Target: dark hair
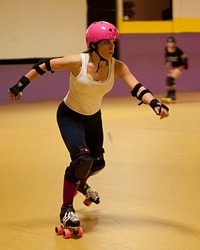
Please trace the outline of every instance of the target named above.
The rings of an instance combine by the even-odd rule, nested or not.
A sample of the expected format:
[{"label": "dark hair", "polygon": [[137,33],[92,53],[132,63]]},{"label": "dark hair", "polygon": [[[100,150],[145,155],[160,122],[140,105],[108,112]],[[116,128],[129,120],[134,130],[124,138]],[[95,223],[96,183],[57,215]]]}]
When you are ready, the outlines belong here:
[{"label": "dark hair", "polygon": [[167,42],[177,43],[176,42],[176,41],[174,37],[171,36],[167,38]]},{"label": "dark hair", "polygon": [[92,53],[94,51],[90,48],[86,49],[88,50],[81,52],[84,53]]},{"label": "dark hair", "polygon": [[[97,44],[101,41],[96,42],[98,43],[91,42],[88,49],[82,53],[91,53],[97,49]],[[94,46],[95,47],[92,46],[93,44]]]}]

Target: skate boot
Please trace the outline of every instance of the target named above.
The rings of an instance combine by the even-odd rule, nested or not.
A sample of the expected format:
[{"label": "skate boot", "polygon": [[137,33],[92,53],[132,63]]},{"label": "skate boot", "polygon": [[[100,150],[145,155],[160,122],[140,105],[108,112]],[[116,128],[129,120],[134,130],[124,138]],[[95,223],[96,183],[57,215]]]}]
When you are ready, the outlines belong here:
[{"label": "skate boot", "polygon": [[176,103],[176,91],[175,86],[172,87],[174,88],[167,91],[167,95],[165,97],[161,98],[161,102],[167,104]]},{"label": "skate boot", "polygon": [[163,97],[162,99],[161,97],[161,102],[165,104],[167,104],[176,103],[176,99],[171,97]]},{"label": "skate boot", "polygon": [[72,205],[70,204],[66,207],[68,208],[61,208],[60,216],[60,220],[62,224],[63,225],[58,225],[55,227],[55,231],[57,235],[63,235],[63,238],[67,239],[72,237],[79,238],[77,237],[82,237],[83,233],[83,230],[81,226],[80,228],[80,222],[78,216],[75,211]]},{"label": "skate boot", "polygon": [[60,216],[60,220],[62,224],[66,227],[70,226],[71,227],[76,227],[80,226],[80,223],[79,218],[74,209],[72,205],[70,204],[68,204],[67,208],[61,208]]},{"label": "skate boot", "polygon": [[100,197],[99,197],[97,192],[94,188],[90,186],[86,183],[84,186],[80,186],[78,187],[78,191],[82,193],[86,198],[83,202],[86,206],[90,206],[92,202],[96,204],[99,204],[100,202]]}]

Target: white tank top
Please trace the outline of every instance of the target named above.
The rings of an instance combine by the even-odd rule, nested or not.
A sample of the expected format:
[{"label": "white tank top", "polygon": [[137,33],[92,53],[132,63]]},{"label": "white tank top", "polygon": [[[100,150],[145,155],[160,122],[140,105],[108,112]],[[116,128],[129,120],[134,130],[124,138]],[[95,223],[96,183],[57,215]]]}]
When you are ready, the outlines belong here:
[{"label": "white tank top", "polygon": [[81,56],[82,62],[82,66],[81,71],[78,76],[75,77],[71,72],[70,77],[69,90],[64,100],[65,104],[71,109],[81,114],[86,115],[91,115],[95,113],[101,109],[102,99],[105,94],[111,90],[114,84],[114,70],[115,60],[113,57],[109,62],[109,70],[107,79],[104,81],[95,81],[88,78],[87,73],[87,68],[89,60],[89,53],[82,53]]}]

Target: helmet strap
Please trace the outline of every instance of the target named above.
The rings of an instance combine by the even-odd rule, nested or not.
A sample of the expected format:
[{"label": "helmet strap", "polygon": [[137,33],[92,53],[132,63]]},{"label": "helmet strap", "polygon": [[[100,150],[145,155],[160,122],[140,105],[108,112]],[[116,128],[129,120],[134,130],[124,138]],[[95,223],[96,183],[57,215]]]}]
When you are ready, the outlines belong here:
[{"label": "helmet strap", "polygon": [[95,51],[98,55],[100,58],[100,60],[99,60],[96,72],[97,73],[99,69],[101,61],[106,61],[106,62],[108,66],[108,60],[107,60],[100,55],[97,51]]},{"label": "helmet strap", "polygon": [[106,61],[106,62],[108,66],[108,60],[104,58],[99,54],[96,44],[95,43],[95,47],[92,47],[91,45],[90,49],[96,53],[99,57],[100,58],[98,64],[96,72],[96,74],[99,70],[101,61]]}]

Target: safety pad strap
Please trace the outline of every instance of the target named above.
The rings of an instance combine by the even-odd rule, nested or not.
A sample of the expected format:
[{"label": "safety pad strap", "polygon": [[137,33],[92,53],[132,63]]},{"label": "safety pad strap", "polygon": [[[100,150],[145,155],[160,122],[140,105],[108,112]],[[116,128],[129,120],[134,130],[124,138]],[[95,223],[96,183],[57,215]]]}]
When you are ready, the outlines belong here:
[{"label": "safety pad strap", "polygon": [[140,83],[138,83],[138,85],[137,83],[131,92],[131,94],[133,97],[137,97],[137,94],[139,90],[143,85]]},{"label": "safety pad strap", "polygon": [[35,64],[32,68],[33,69],[35,69],[38,74],[42,75],[47,72],[45,72],[45,71],[40,68],[39,64]]},{"label": "safety pad strap", "polygon": [[51,73],[54,73],[54,70],[53,72],[51,68],[50,61],[52,59],[46,59],[45,62],[45,66],[47,70],[47,71],[51,71]]},{"label": "safety pad strap", "polygon": [[101,171],[105,166],[105,161],[103,155],[100,156],[96,158],[94,158],[94,161],[90,170],[89,175],[90,176],[94,175]]},{"label": "safety pad strap", "polygon": [[146,89],[144,91],[143,89],[137,98],[138,100],[142,101],[143,96],[148,93],[151,93],[152,94],[150,90]]}]

